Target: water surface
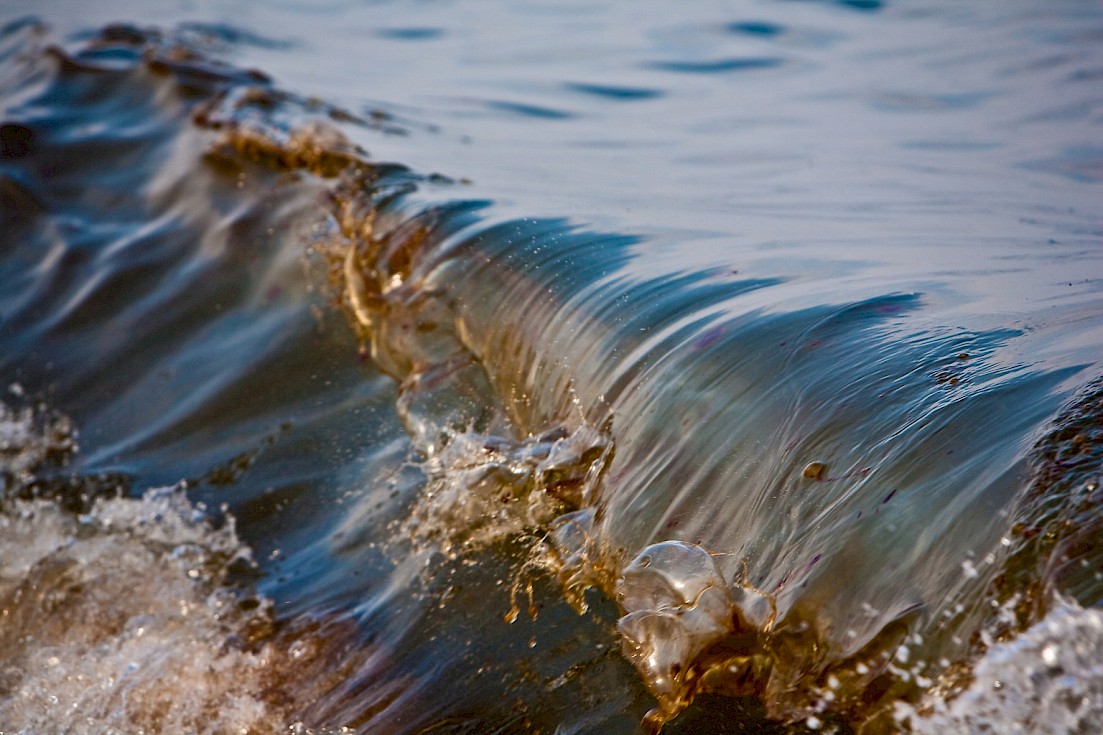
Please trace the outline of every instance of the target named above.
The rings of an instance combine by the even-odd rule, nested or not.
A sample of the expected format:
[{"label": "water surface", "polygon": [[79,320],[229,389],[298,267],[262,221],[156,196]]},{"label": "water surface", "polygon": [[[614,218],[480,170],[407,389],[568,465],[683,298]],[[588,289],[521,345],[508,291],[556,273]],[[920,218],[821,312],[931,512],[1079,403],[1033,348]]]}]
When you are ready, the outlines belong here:
[{"label": "water surface", "polygon": [[1103,720],[1103,685],[1087,653],[1099,647],[1099,346],[1103,345],[1099,121],[1102,16],[1092,4],[701,3],[675,13],[662,4],[328,3],[97,5],[9,3],[0,50],[0,384],[0,519],[3,523],[1,725],[16,732],[72,731],[634,732],[662,724],[665,732],[1008,730],[1075,732]]}]

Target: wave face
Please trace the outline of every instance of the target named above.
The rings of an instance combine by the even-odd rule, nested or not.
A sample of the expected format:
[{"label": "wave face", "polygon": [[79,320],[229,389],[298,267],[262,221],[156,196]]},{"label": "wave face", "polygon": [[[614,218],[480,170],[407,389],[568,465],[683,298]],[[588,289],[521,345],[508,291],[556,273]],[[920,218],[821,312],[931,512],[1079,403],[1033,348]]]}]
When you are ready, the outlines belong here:
[{"label": "wave face", "polygon": [[[912,234],[844,245],[827,240],[746,246],[725,238],[595,229],[562,217],[513,218],[511,205],[460,181],[377,160],[365,146],[428,135],[416,124],[284,91],[263,73],[217,59],[229,47],[286,53],[284,45],[225,26],[193,24],[162,31],[118,24],[62,42],[40,20],[8,22],[0,39],[0,381],[8,390],[0,409],[0,640],[0,724],[25,733],[67,721],[71,733],[134,729],[163,732],[553,732],[721,732],[735,724],[760,731],[918,732],[1007,727],[1030,708],[1041,731],[1074,732],[1103,725],[1097,665],[1103,563],[1097,546],[1103,442],[1100,371],[1099,214],[1049,212],[1049,244],[974,239],[953,265],[937,261],[954,250],[943,237],[927,251]],[[689,77],[785,71],[788,55],[649,61],[642,69]],[[661,101],[667,93],[649,87],[576,84],[568,89],[601,105]],[[980,100],[881,94],[877,109],[968,109]],[[551,125],[574,117],[553,107],[499,100],[489,109]],[[792,33],[778,24],[736,22],[722,32],[759,41]],[[1089,161],[1066,184],[1079,203],[1100,187]],[[432,29],[392,29],[383,38],[415,44],[439,37]],[[1033,271],[1006,264],[1013,255],[1032,258]],[[847,4],[843,12],[879,12],[880,5]],[[1025,281],[1030,299],[1007,291]]]}]

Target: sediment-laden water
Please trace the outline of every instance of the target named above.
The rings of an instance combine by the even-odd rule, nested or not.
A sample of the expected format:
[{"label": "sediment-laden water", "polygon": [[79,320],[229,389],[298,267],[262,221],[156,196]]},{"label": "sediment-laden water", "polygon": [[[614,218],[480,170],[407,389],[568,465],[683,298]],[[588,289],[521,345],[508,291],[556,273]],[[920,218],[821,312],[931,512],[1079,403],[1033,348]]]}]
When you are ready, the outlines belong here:
[{"label": "sediment-laden water", "polygon": [[111,17],[57,7],[5,22],[0,44],[0,732],[770,732],[1087,732],[1103,724],[1102,620],[1103,282],[1099,100],[1103,14],[1071,1],[1048,6],[845,3],[765,3],[640,14],[610,6],[475,9],[336,5],[314,20],[291,4],[230,22],[229,9],[165,7],[163,17]]}]

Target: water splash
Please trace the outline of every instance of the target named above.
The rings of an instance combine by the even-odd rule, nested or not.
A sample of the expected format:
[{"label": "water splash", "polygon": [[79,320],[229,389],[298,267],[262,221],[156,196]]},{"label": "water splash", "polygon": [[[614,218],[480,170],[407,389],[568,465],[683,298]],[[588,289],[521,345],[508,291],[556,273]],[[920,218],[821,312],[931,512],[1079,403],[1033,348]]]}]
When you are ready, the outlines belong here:
[{"label": "water splash", "polygon": [[112,730],[214,733],[277,729],[284,717],[266,701],[264,680],[276,651],[254,647],[272,631],[267,601],[239,595],[221,584],[230,566],[246,555],[229,524],[216,532],[196,518],[196,512],[178,488],[149,491],[142,500],[99,499],[89,513],[75,518],[48,501],[17,501],[6,504],[0,517],[0,553],[6,561],[0,577],[0,607],[5,612],[0,641],[4,696],[0,700],[0,720],[25,732],[47,731],[64,722],[70,733],[95,733]]},{"label": "water splash", "polygon": [[[7,479],[0,499],[0,721],[17,733],[54,732],[62,722],[67,733],[92,735],[105,732],[230,733],[291,731],[305,735],[330,732],[308,728],[294,720],[328,679],[317,669],[349,640],[339,625],[301,622],[278,626],[271,602],[250,586],[256,570],[250,549],[238,538],[233,517],[190,502],[184,484],[147,490],[140,498],[120,497],[112,484],[66,509],[66,492],[56,498],[36,497],[44,486],[56,494],[64,484],[40,480],[76,450],[72,420],[40,403],[15,409],[0,401],[0,477]],[[94,480],[73,478],[73,497],[95,485]]]},{"label": "water splash", "polygon": [[[626,653],[661,704],[652,722],[660,726],[699,692],[755,693],[776,717],[817,726],[834,713],[858,723],[886,701],[918,697],[940,673],[969,667],[972,634],[984,630],[1006,556],[1001,531],[1033,539],[1059,529],[1069,507],[1046,486],[1039,496],[1062,507],[1037,527],[1031,507],[1015,518],[1001,510],[976,539],[976,509],[1015,505],[1022,433],[1047,417],[1070,373],[1028,376],[1026,365],[1002,365],[997,353],[1016,333],[932,334],[903,321],[923,304],[918,294],[890,294],[812,308],[773,304],[779,313],[763,313],[755,291],[781,285],[785,279],[736,279],[707,270],[671,278],[634,279],[616,271],[631,259],[627,239],[591,238],[550,222],[510,223],[463,234],[478,203],[430,210],[403,200],[422,180],[402,168],[374,165],[332,125],[341,114],[271,90],[263,78],[218,67],[176,49],[155,52],[147,68],[176,75],[185,86],[210,81],[216,98],[192,119],[212,136],[207,162],[232,169],[244,161],[328,181],[329,227],[316,244],[335,248],[335,278],[377,364],[399,382],[398,412],[407,428],[423,487],[405,531],[454,555],[519,533],[547,533],[555,570],[578,608],[584,586],[597,586],[617,598]],[[178,544],[175,520],[162,529],[157,515],[199,523],[172,494],[139,500],[162,509],[132,521],[123,500],[98,500],[86,515],[93,537],[116,533],[185,549],[184,564],[135,555],[200,582],[218,583],[221,555],[241,558],[201,534]],[[68,450],[63,439],[15,450],[8,486],[30,487],[37,464]],[[1086,536],[1077,532],[1058,545],[1028,546],[1028,587],[1061,549],[1074,557]],[[960,415],[1022,405],[980,442]],[[10,436],[28,438],[31,415],[12,417]],[[929,459],[944,452],[972,457],[946,469]],[[221,608],[214,591],[180,609]],[[874,448],[843,445],[855,433],[879,437]],[[1072,510],[1090,519],[1095,485]],[[571,257],[594,267],[569,269]],[[1090,578],[1083,594],[1099,594]],[[955,660],[931,657],[947,649]]]},{"label": "water splash", "polygon": [[97,498],[84,514],[69,513],[52,500],[19,497],[36,484],[37,474],[76,450],[72,421],[54,411],[29,405],[17,411],[0,402],[0,557],[5,561],[0,570],[0,692],[0,720],[22,732],[48,731],[65,722],[69,733],[90,733],[123,730],[211,733],[277,729],[283,716],[266,702],[264,678],[277,652],[257,645],[273,633],[269,602],[225,585],[232,567],[251,564],[250,552],[238,540],[230,517],[217,529],[186,497],[182,487],[152,489],[140,499]]},{"label": "water splash", "polygon": [[915,706],[898,704],[895,717],[901,726],[918,735],[950,733],[986,733],[1006,735],[1066,735],[1103,731],[1103,664],[1099,655],[1103,648],[1103,610],[1082,608],[1074,602],[1063,599],[1040,621],[1013,639],[994,644],[973,668],[970,684],[947,699],[944,692],[926,697]]},{"label": "water splash", "polygon": [[608,439],[590,427],[584,426],[572,431],[562,429],[522,440],[514,440],[469,432],[451,435],[445,445],[417,465],[425,474],[425,486],[414,506],[408,525],[411,534],[419,543],[432,542],[434,548],[450,554],[483,546],[546,527],[556,519],[586,503],[596,487],[610,449]]}]

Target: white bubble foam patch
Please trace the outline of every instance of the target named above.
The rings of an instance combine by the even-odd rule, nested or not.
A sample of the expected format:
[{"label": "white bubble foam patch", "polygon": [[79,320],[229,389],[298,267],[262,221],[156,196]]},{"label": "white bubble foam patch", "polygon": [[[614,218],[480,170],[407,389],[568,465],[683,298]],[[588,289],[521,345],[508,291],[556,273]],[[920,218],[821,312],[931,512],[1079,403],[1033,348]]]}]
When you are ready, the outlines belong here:
[{"label": "white bubble foam patch", "polygon": [[0,715],[3,732],[92,734],[110,732],[206,733],[274,732],[283,726],[263,699],[263,675],[273,654],[264,646],[250,651],[244,643],[250,626],[265,618],[264,606],[243,609],[237,596],[221,584],[227,565],[245,553],[230,524],[214,531],[193,509],[181,489],[152,491],[143,498],[99,500],[87,515],[75,517],[47,501],[6,501],[0,504]]},{"label": "white bubble foam patch", "polygon": [[897,715],[900,724],[918,734],[943,735],[954,733],[1016,735],[1071,735],[1103,732],[1103,610],[1083,609],[1072,603],[1063,603],[1054,608],[1044,619],[1013,640],[992,646],[975,667],[973,683],[949,702],[933,697],[916,707],[899,705]]}]

